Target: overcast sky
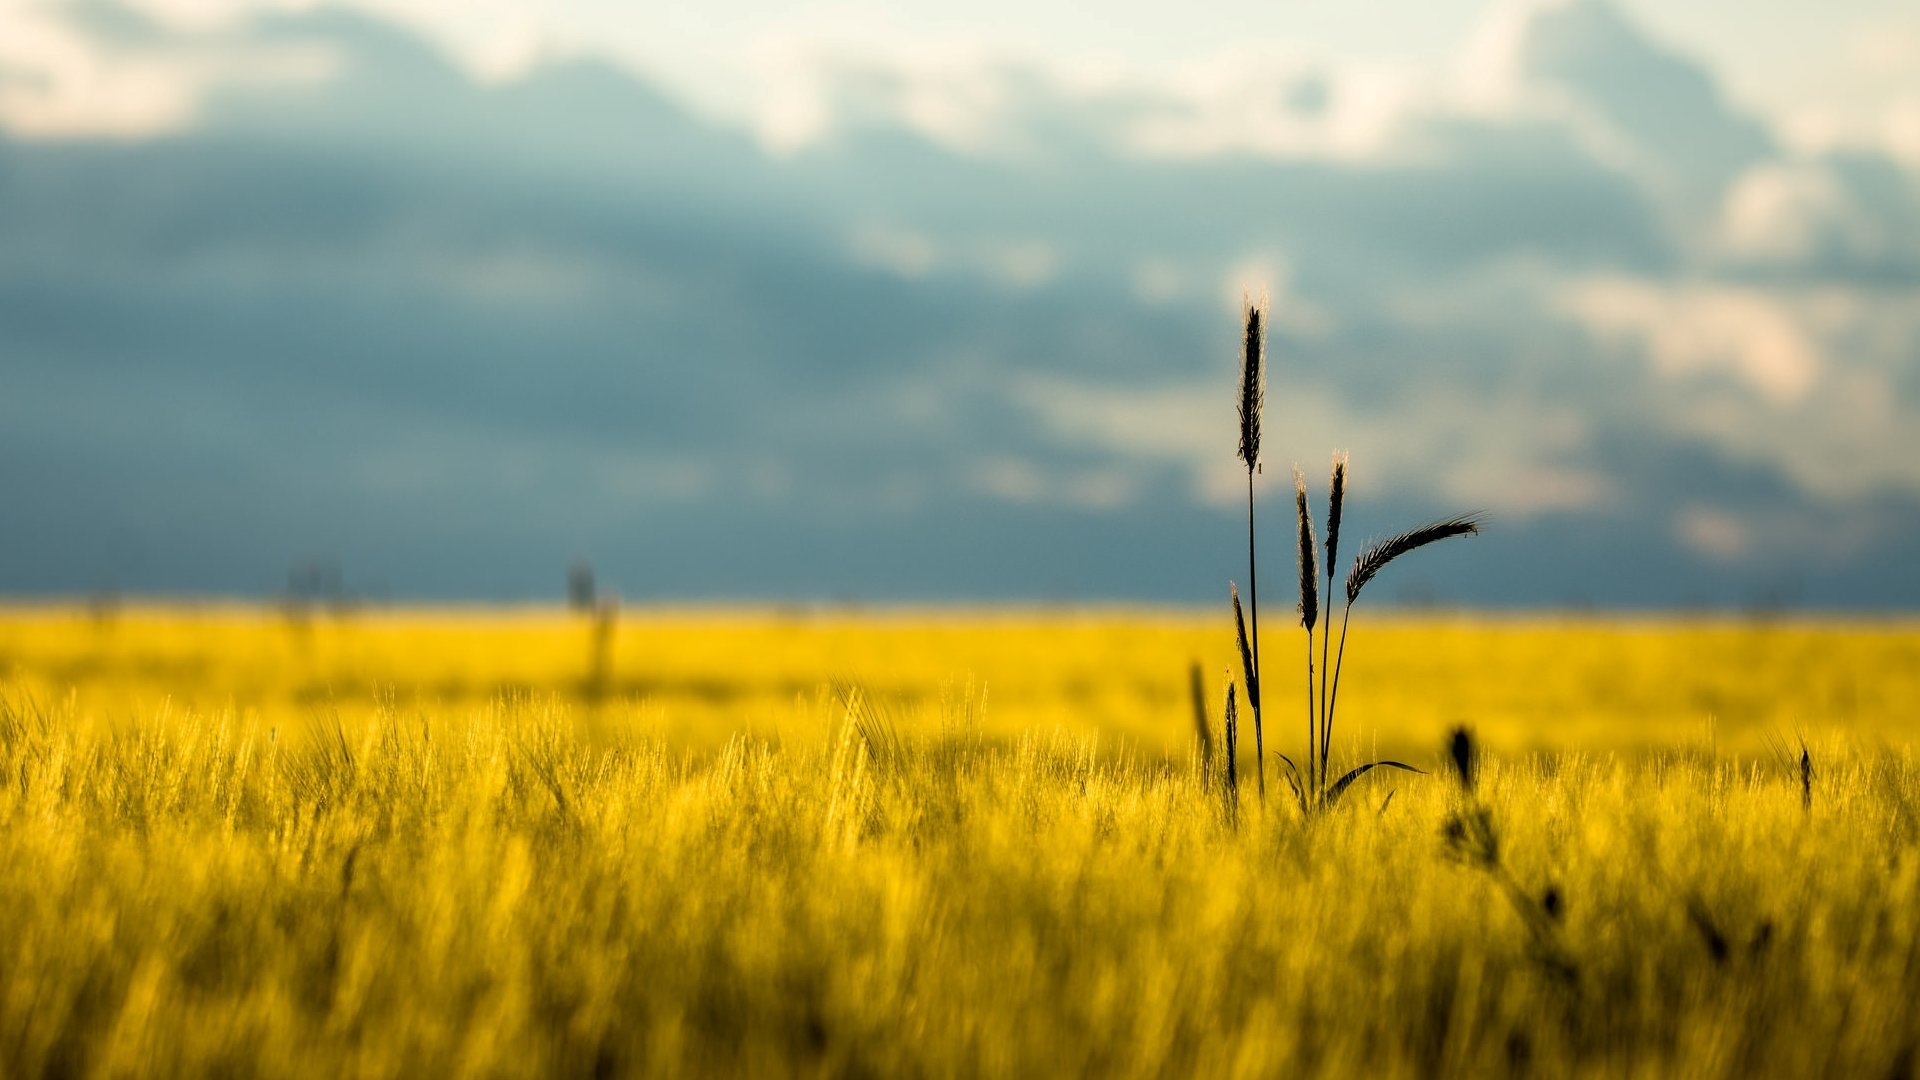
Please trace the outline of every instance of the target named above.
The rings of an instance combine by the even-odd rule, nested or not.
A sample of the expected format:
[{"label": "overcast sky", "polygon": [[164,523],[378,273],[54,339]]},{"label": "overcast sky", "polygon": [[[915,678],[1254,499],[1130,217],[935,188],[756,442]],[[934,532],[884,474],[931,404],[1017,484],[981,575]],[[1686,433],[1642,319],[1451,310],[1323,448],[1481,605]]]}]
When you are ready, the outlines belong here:
[{"label": "overcast sky", "polygon": [[1274,305],[1267,484],[1272,558],[1283,560],[1288,465],[1321,480],[1333,448],[1354,454],[1354,535],[1465,508],[1491,514],[1489,534],[1389,578],[1388,597],[1494,605],[1913,607],[1920,588],[1920,12],[1896,4],[1215,4],[1202,21],[1159,5],[971,4],[669,6],[401,2],[350,7],[189,1],[23,3],[0,10],[0,592],[275,592],[299,563],[336,562],[350,587],[399,597],[508,599],[557,595],[566,561],[584,556],[631,598],[1212,599],[1240,572],[1231,391],[1240,292],[1265,289]]}]

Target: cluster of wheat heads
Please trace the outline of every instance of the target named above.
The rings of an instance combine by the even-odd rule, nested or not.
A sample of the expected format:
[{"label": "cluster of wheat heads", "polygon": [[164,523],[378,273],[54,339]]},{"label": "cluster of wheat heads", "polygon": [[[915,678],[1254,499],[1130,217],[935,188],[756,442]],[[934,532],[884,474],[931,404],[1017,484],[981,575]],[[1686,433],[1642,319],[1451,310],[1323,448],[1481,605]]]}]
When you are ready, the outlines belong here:
[{"label": "cluster of wheat heads", "polygon": [[[1287,782],[1303,814],[1332,807],[1355,780],[1378,766],[1420,772],[1401,762],[1384,760],[1361,763],[1334,777],[1331,750],[1339,686],[1352,608],[1366,585],[1394,560],[1415,550],[1451,537],[1477,534],[1480,522],[1475,515],[1459,515],[1431,522],[1365,545],[1356,557],[1345,579],[1338,648],[1333,647],[1334,568],[1338,558],[1343,504],[1347,488],[1348,456],[1342,451],[1333,455],[1326,519],[1325,560],[1326,618],[1321,617],[1319,553],[1304,473],[1294,467],[1295,502],[1298,525],[1299,618],[1306,635],[1307,734],[1304,758],[1300,762],[1278,753]],[[1264,404],[1266,303],[1248,298],[1243,304],[1243,344],[1237,391],[1238,456],[1247,473],[1248,603],[1243,607],[1236,584],[1229,586],[1247,707],[1253,718],[1257,788],[1264,798],[1266,761],[1263,738],[1255,520],[1255,475],[1261,471],[1261,421]],[[1235,721],[1229,684],[1228,755],[1232,755]],[[1316,667],[1313,657],[1316,627],[1320,634],[1321,663]]]}]

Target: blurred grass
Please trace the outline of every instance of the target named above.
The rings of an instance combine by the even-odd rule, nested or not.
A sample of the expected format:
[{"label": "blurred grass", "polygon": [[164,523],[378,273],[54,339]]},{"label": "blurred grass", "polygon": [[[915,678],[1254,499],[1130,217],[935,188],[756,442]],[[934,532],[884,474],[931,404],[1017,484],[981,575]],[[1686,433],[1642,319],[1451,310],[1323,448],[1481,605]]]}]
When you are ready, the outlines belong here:
[{"label": "blurred grass", "polygon": [[[906,705],[934,702],[969,685],[984,690],[992,703],[983,720],[990,735],[1060,731],[1151,754],[1184,755],[1191,737],[1187,664],[1199,660],[1217,709],[1220,677],[1236,662],[1229,621],[1222,612],[954,610],[808,613],[701,609],[627,612],[618,620],[606,686],[589,687],[591,621],[553,609],[312,612],[295,619],[274,608],[212,607],[119,608],[102,617],[78,607],[0,608],[0,675],[42,697],[72,695],[89,710],[141,717],[161,706],[238,712],[284,726],[322,710],[351,717],[384,702],[428,708],[478,705],[503,696],[577,701],[592,689],[601,721],[711,749],[739,732],[821,738],[831,733],[819,699],[831,680],[850,680]],[[1366,614],[1355,620],[1341,702],[1343,748],[1401,755],[1430,753],[1449,724],[1469,722],[1495,750],[1572,748],[1593,751],[1711,741],[1730,752],[1761,753],[1768,732],[1842,733],[1865,741],[1912,739],[1920,722],[1920,623]],[[1304,687],[1291,642],[1277,637],[1268,650],[1269,738],[1283,749],[1304,738]]]},{"label": "blurred grass", "polygon": [[[1346,729],[1435,769],[1447,721],[1469,719],[1490,737],[1483,796],[1514,882],[1529,896],[1557,889],[1565,911],[1543,942],[1485,873],[1448,859],[1440,828],[1461,799],[1443,775],[1366,782],[1338,812],[1309,821],[1248,796],[1232,822],[1191,766],[1186,661],[1224,669],[1233,645],[1219,618],[1160,613],[636,614],[620,623],[610,686],[588,692],[586,622],[547,612],[367,612],[300,623],[268,610],[11,610],[0,623],[0,1075],[981,1075],[1914,1075],[1920,1029],[1920,775],[1910,749],[1920,633],[1906,625],[1398,618],[1355,624]],[[1808,732],[1817,774],[1810,812],[1789,770],[1756,753],[1773,730]],[[824,687],[836,677],[870,685],[894,737],[864,737]],[[1270,741],[1298,738],[1277,706]]]}]

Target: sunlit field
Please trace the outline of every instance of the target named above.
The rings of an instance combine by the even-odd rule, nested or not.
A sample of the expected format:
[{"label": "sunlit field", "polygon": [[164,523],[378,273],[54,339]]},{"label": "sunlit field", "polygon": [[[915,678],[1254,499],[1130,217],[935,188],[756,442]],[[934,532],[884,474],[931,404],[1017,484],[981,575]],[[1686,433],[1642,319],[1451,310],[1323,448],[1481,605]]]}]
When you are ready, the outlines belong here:
[{"label": "sunlit field", "polygon": [[[1367,776],[1334,809],[1303,817],[1271,770],[1263,803],[1244,727],[1237,801],[1201,762],[1189,667],[1198,663],[1216,742],[1232,624],[1215,612],[629,612],[612,622],[556,611],[408,611],[15,608],[0,619],[0,1062],[6,1075],[1046,1075],[1503,1074],[1913,1076],[1920,1015],[1920,774],[1911,752],[1920,684],[1920,629],[1909,624],[1391,616],[1354,624],[1334,761],[1391,755],[1430,771]],[[1294,755],[1305,738],[1305,683],[1285,681],[1292,640],[1270,630],[1267,746]],[[1478,735],[1476,784],[1468,788],[1444,748],[1462,723]]]}]

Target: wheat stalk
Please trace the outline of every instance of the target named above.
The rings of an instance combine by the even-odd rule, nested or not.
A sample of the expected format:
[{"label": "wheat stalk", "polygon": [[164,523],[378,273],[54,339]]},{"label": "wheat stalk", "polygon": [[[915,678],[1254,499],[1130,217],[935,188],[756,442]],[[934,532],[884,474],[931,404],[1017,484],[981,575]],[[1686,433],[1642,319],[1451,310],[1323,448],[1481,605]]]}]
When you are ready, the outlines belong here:
[{"label": "wheat stalk", "polygon": [[1236,642],[1240,656],[1243,676],[1247,689],[1246,694],[1250,708],[1257,709],[1259,698],[1259,682],[1255,659],[1249,637],[1247,621],[1245,617],[1236,584],[1230,581],[1230,596],[1236,634]]},{"label": "wheat stalk", "polygon": [[[1333,576],[1338,556],[1338,542],[1342,519],[1348,460],[1347,452],[1339,451],[1333,455],[1329,491],[1325,563],[1326,593],[1330,605],[1334,595]],[[1320,693],[1320,710],[1323,740],[1331,735],[1326,725],[1329,719],[1327,675],[1332,633],[1332,619],[1330,614],[1323,622]]]},{"label": "wheat stalk", "polygon": [[1239,441],[1238,454],[1247,471],[1247,517],[1250,605],[1253,609],[1250,641],[1243,639],[1242,648],[1248,682],[1248,702],[1254,717],[1258,789],[1264,799],[1264,753],[1260,703],[1257,689],[1258,641],[1257,561],[1255,539],[1254,475],[1258,471],[1265,381],[1264,369],[1265,301],[1254,302],[1250,297],[1243,297],[1243,343],[1238,390]]},{"label": "wheat stalk", "polygon": [[1198,743],[1202,789],[1210,786],[1212,774],[1213,744],[1204,691],[1202,669],[1199,661],[1192,661],[1189,670],[1190,693]]},{"label": "wheat stalk", "polygon": [[1224,714],[1224,733],[1225,793],[1229,815],[1235,811],[1238,802],[1237,789],[1238,780],[1237,765],[1237,714],[1234,683],[1229,672],[1226,682]]},{"label": "wheat stalk", "polygon": [[1300,597],[1298,607],[1301,623],[1306,632],[1306,653],[1309,750],[1310,787],[1316,774],[1310,772],[1315,761],[1314,748],[1317,722],[1315,706],[1315,675],[1312,655],[1313,633],[1318,617],[1316,549],[1304,475],[1296,466],[1293,470],[1298,529],[1298,559]]}]

